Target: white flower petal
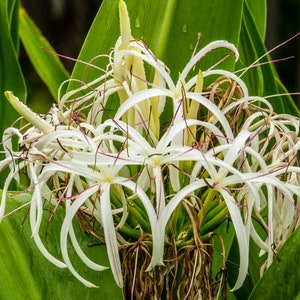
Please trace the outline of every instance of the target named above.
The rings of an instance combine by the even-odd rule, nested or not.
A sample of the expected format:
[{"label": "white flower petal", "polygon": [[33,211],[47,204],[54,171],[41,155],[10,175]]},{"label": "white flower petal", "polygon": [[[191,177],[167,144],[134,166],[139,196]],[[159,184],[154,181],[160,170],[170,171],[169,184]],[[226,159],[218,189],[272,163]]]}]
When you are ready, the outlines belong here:
[{"label": "white flower petal", "polygon": [[[80,281],[88,287],[96,287],[94,284],[85,279],[77,272],[73,266],[69,257],[68,252],[67,241],[72,222],[77,212],[80,208],[81,206],[88,198],[99,190],[99,185],[95,185],[90,187],[79,195],[68,210],[64,219],[61,229],[60,236],[60,240],[62,255],[63,259],[71,273]],[[104,265],[103,268],[105,268]]]},{"label": "white flower petal", "polygon": [[198,62],[202,58],[207,54],[212,51],[219,48],[225,48],[233,52],[237,61],[239,57],[239,53],[234,45],[226,41],[222,40],[217,40],[210,43],[203,48],[192,57],[183,70],[180,75],[178,82],[183,82],[187,81],[185,80],[188,74],[194,67]]},{"label": "white flower petal", "polygon": [[230,125],[227,120],[223,112],[213,103],[208,99],[199,94],[190,92],[186,92],[186,98],[195,100],[196,101],[204,106],[209,110],[210,110],[213,115],[215,115],[216,119],[220,122],[223,129],[227,138],[229,139],[233,139],[233,134]]},{"label": "white flower petal", "polygon": [[16,165],[16,169],[11,171],[10,172],[7,176],[5,180],[3,188],[1,197],[0,212],[0,222],[1,222],[3,218],[5,213],[6,203],[7,194],[9,187],[9,186],[15,175],[18,171],[17,167]]},{"label": "white flower petal", "polygon": [[110,201],[110,184],[103,184],[101,187],[101,193],[100,198],[101,204],[100,209],[102,222],[107,250],[110,266],[116,282],[121,289],[123,286],[123,281],[120,258],[118,251],[118,246],[116,234],[112,213]]},{"label": "white flower petal", "polygon": [[[114,119],[119,120],[130,108],[134,107],[141,102],[153,97],[157,97],[161,96],[172,97],[172,93],[169,91],[165,89],[152,88],[144,91],[140,91],[134,94],[125,101],[119,108],[114,118]],[[131,125],[133,124],[128,124]]]},{"label": "white flower petal", "polygon": [[[224,161],[226,164],[231,166],[237,158],[241,150],[245,148],[246,144],[246,140],[250,137],[251,133],[251,132],[245,130],[241,130],[235,139],[230,145],[230,147],[226,154],[225,153]],[[224,178],[228,172],[229,171],[225,168],[221,168],[218,173],[218,177],[220,178]]]},{"label": "white flower petal", "polygon": [[245,227],[242,220],[239,208],[233,197],[226,191],[222,189],[218,190],[222,195],[227,205],[235,231],[238,242],[240,257],[240,265],[239,270],[238,277],[232,291],[236,290],[241,287],[246,277],[248,269],[249,259],[249,236],[247,236]]}]

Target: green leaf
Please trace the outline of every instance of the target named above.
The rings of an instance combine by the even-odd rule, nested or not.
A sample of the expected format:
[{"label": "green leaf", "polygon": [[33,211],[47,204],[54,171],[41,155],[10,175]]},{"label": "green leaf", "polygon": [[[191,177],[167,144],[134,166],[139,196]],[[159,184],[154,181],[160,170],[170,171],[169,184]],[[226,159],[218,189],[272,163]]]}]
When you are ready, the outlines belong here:
[{"label": "green leaf", "polygon": [[[29,206],[27,206],[4,219],[0,225],[0,280],[1,284],[0,295],[0,299],[14,299],[18,300],[29,299],[35,300],[50,299],[56,300],[61,299],[67,300],[78,299],[122,299],[122,292],[116,285],[110,270],[106,270],[102,272],[97,272],[89,269],[81,262],[72,248],[70,247],[69,251],[70,257],[76,268],[82,275],[92,282],[99,286],[99,288],[87,288],[80,282],[66,269],[60,269],[53,265],[44,258],[37,248],[32,238],[28,220],[26,218],[26,212]],[[50,222],[44,220],[44,225],[40,232],[40,234],[50,252],[54,254],[59,252],[59,231],[57,230],[61,224],[64,214],[63,209],[58,209],[54,215]],[[78,239],[82,248],[89,257],[93,260],[104,265],[109,265],[105,246],[98,243],[84,233],[78,224],[74,224]],[[26,202],[30,201],[30,194],[23,194],[16,199],[8,198],[8,204],[7,211],[11,211]]]},{"label": "green leaf", "polygon": [[20,37],[29,58],[35,69],[48,88],[51,94],[55,100],[57,100],[58,90],[62,82],[68,79],[69,75],[57,55],[55,55],[55,51],[28,15],[26,11],[22,7],[20,10]]},{"label": "green leaf", "polygon": [[[0,1],[0,27],[1,29],[0,44],[0,113],[1,124],[0,125],[0,136],[2,136],[3,130],[8,127],[14,122],[18,115],[12,108],[6,99],[5,100],[4,92],[8,90],[14,91],[14,93],[21,99],[19,100],[25,101],[26,97],[26,89],[25,84],[21,70],[19,65],[15,47],[14,43],[11,36],[11,26],[9,22],[13,22],[12,18],[9,21],[8,10],[8,4],[7,0],[2,0],[4,1]],[[11,7],[10,11],[11,15],[14,15]]]},{"label": "green leaf", "polygon": [[280,94],[284,94],[284,96],[279,97],[281,98],[284,105],[284,112],[292,115],[300,117],[300,111],[299,109],[292,98],[289,94],[286,88],[283,84],[279,79],[277,76],[276,80],[278,92]]},{"label": "green leaf", "polygon": [[[276,79],[277,74],[270,60],[270,57],[265,55],[267,51],[260,34],[250,9],[246,2],[244,6],[242,29],[239,50],[241,54],[241,59],[245,68],[245,66],[249,66],[256,61],[257,61],[257,64],[261,64],[261,66],[254,66],[246,72],[243,78],[248,84],[251,95],[266,96],[278,94]],[[278,96],[275,100],[274,98],[269,99],[270,103],[273,105],[274,109],[277,113],[284,112],[285,110],[282,99]],[[257,59],[261,57],[258,63]]]},{"label": "green leaf", "polygon": [[[251,36],[251,31],[249,27],[243,17],[240,40],[239,43],[239,47],[240,59],[236,66],[236,70],[242,70],[246,68],[252,64],[257,58],[257,51]],[[241,76],[244,81],[247,82],[247,86],[250,94],[255,95],[262,95],[264,91],[262,71],[260,66],[256,66],[248,70]]]},{"label": "green leaf", "polygon": [[253,18],[262,40],[263,41],[265,40],[267,21],[267,1],[265,0],[245,0]]},{"label": "green leaf", "polygon": [[[271,95],[277,93],[277,88],[275,80],[275,73],[270,60],[269,56],[264,56],[267,51],[255,22],[255,20],[247,3],[245,2],[243,14],[241,38],[239,46],[239,50],[241,55],[241,60],[245,67],[249,66],[253,63],[259,58],[262,57],[257,64],[264,64],[261,66],[255,66],[247,71],[244,76],[245,76],[244,80],[246,80],[250,87],[251,94],[262,96]],[[276,111],[281,111],[283,108],[282,103],[277,101],[276,103],[271,103],[275,105]]]},{"label": "green leaf", "polygon": [[[241,288],[234,291],[234,295],[235,295],[237,299],[247,299],[256,284],[259,279],[259,273],[260,267],[262,263],[262,259],[259,257],[259,253],[260,249],[252,240],[250,240],[249,253],[249,261],[248,274]],[[239,255],[238,243],[236,237],[235,237],[230,249],[230,253],[229,254],[227,263],[228,279],[228,283],[231,288],[233,287],[236,281],[237,276],[239,269],[239,263],[240,263],[239,259],[240,253]]]},{"label": "green leaf", "polygon": [[7,2],[8,6],[8,19],[10,31],[11,38],[13,42],[16,53],[19,53],[19,14],[20,0],[11,0]]},{"label": "green leaf", "polygon": [[274,299],[278,300],[295,299],[299,299],[300,295],[299,281],[300,275],[300,228],[298,228],[290,237],[283,246],[277,255],[274,261],[261,279],[255,287],[248,300],[269,300]]},{"label": "green leaf", "polygon": [[[4,95],[4,91],[11,90],[24,102],[26,98],[26,88],[21,69],[18,61],[17,54],[19,46],[18,37],[18,13],[15,12],[18,11],[19,1],[12,1],[2,0],[0,3],[0,28],[1,32],[0,37],[0,121],[0,137],[2,138],[3,133],[6,128],[12,125],[13,122],[18,118],[18,114],[12,107],[6,99]],[[0,186],[3,186],[6,173],[2,172],[0,179]],[[0,160],[3,159],[3,154],[0,152]]]},{"label": "green leaf", "polygon": [[[232,246],[233,240],[234,242],[235,232],[232,223],[224,222],[216,229],[213,242],[214,244],[214,248],[212,262],[212,274],[213,278],[219,278],[222,271],[228,272],[225,265],[225,270],[222,270],[223,260],[228,260],[229,251]],[[227,295],[227,299],[236,299],[234,293],[228,290]],[[222,299],[221,292],[218,298],[218,300]],[[225,250],[225,256],[224,258],[223,246]],[[237,275],[237,272],[234,274]],[[225,277],[225,272],[224,275]]]},{"label": "green leaf", "polygon": [[[265,256],[260,256],[260,247],[250,237],[249,246],[249,256],[248,273],[246,278],[241,288],[233,292],[237,300],[238,299],[247,299],[254,287],[260,279],[260,269],[266,258]],[[235,284],[239,269],[240,260],[239,259],[240,256],[238,244],[235,234],[233,229],[233,236],[231,245],[227,248],[229,252],[227,261],[228,281],[228,285],[232,288]],[[267,235],[259,222],[255,222],[255,218],[253,223],[255,230],[263,240],[267,239]]]},{"label": "green leaf", "polygon": [[[197,43],[198,33],[202,35],[199,46],[202,47],[211,41],[217,39],[225,39],[232,43],[237,44],[239,37],[243,4],[243,0],[194,1],[194,0],[181,1],[177,0],[167,1],[160,1],[146,0],[142,1],[128,0],[126,2],[131,21],[132,35],[135,38],[144,40],[154,54],[160,59],[164,61],[171,70],[174,80],[177,80],[178,74],[190,58]],[[120,33],[119,27],[118,4],[117,0],[104,1],[92,25],[79,56],[80,61],[89,62],[94,57],[100,54],[108,54],[114,45]],[[77,61],[71,78],[84,79],[87,83],[98,76],[100,72]],[[200,67],[204,69],[210,66],[220,59],[224,53],[220,52],[210,54]],[[225,66],[229,69],[233,69],[234,62],[233,58],[226,61]],[[102,59],[102,64],[98,62],[103,68],[107,62],[107,59]],[[69,88],[73,87],[72,83]]]},{"label": "green leaf", "polygon": [[[242,27],[239,46],[239,50],[241,57],[241,61],[236,65],[236,70],[238,70],[249,66],[256,61],[261,66],[254,66],[245,73],[242,78],[247,84],[251,95],[268,96],[284,93],[288,94],[287,90],[283,86],[273,65],[269,56],[265,56],[267,50],[261,36],[261,30],[257,25],[257,17],[254,17],[253,12],[248,3],[250,1],[246,1],[244,6]],[[299,115],[299,111],[296,106],[293,100],[290,96],[286,95],[287,96],[276,96],[268,99],[273,106],[275,112],[280,113],[289,113],[295,115]],[[258,61],[256,60],[260,57],[262,58]]]}]

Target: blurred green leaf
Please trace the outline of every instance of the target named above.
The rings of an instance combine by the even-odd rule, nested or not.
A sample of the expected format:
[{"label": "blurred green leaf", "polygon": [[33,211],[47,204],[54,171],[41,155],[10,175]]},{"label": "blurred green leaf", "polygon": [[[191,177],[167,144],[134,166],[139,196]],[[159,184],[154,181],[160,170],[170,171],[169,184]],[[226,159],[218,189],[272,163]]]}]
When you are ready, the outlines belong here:
[{"label": "blurred green leaf", "polygon": [[300,228],[298,228],[290,237],[276,256],[275,260],[255,287],[248,300],[274,300],[272,299],[280,300],[295,299],[300,297],[300,289],[299,285],[300,271]]},{"label": "blurred green leaf", "polygon": [[[13,91],[22,101],[26,101],[26,86],[18,60],[17,54],[19,46],[18,37],[18,11],[19,1],[12,1],[2,0],[0,3],[0,31],[1,29],[0,38],[0,121],[0,137],[2,138],[3,133],[6,128],[12,125],[12,124],[19,116],[6,99],[3,93],[8,90]],[[0,186],[4,186],[3,185],[7,172],[2,172],[0,179]],[[0,152],[0,159],[3,159],[3,156]]]},{"label": "blurred green leaf", "polygon": [[[80,282],[66,269],[60,269],[53,265],[44,258],[36,246],[31,236],[29,222],[26,218],[26,212],[29,206],[26,206],[3,220],[0,227],[0,280],[1,284],[0,295],[0,299],[27,299],[36,300],[49,299],[53,300],[64,299],[122,299],[122,292],[116,285],[110,270],[106,270],[102,272],[97,272],[87,268],[80,260],[72,248],[69,251],[70,257],[76,268],[80,274],[95,284],[100,288],[87,288]],[[61,224],[64,214],[63,209],[58,209],[51,221],[44,221],[40,234],[50,252],[54,254],[59,252],[59,231],[57,230]],[[105,265],[109,265],[105,247],[82,232],[78,225],[74,224],[81,247],[90,258],[98,263]],[[16,199],[8,198],[8,204],[7,211],[11,211],[21,205],[30,200],[30,194],[23,194]]]},{"label": "blurred green leaf", "polygon": [[[257,52],[246,23],[243,19],[241,33],[239,44],[240,59],[236,65],[236,70],[241,70],[241,72],[255,61],[257,57]],[[242,75],[242,79],[247,82],[247,86],[250,94],[259,95],[263,95],[263,80],[262,71],[260,66],[256,66],[249,69]]]},{"label": "blurred green leaf", "polygon": [[44,81],[54,99],[57,100],[58,90],[62,82],[68,79],[69,75],[62,63],[58,57],[55,53],[55,51],[28,15],[26,11],[22,7],[20,10],[20,37],[23,45],[32,64],[42,80]]},{"label": "blurred green leaf", "polygon": [[0,2],[0,26],[1,30],[0,41],[0,106],[0,117],[1,121],[0,128],[0,136],[2,136],[3,130],[8,127],[14,122],[18,115],[10,105],[6,99],[5,100],[4,92],[8,90],[14,91],[15,94],[24,102],[26,98],[26,88],[21,69],[19,65],[14,44],[12,40],[11,33],[11,27],[9,22],[14,22],[13,19],[9,20],[8,11],[8,0],[4,0]]}]

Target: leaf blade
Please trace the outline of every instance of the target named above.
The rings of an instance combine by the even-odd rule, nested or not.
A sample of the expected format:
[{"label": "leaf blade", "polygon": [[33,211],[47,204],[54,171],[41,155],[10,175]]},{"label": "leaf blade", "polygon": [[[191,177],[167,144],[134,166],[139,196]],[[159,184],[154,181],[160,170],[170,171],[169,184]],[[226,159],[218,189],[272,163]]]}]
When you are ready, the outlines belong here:
[{"label": "leaf blade", "polygon": [[[31,233],[29,222],[25,217],[28,206],[26,206],[3,220],[0,225],[0,266],[1,270],[0,275],[1,286],[0,293],[0,299],[14,299],[18,300],[29,299],[35,300],[50,299],[56,300],[61,299],[122,299],[122,290],[117,287],[110,270],[106,270],[102,272],[97,272],[87,268],[78,258],[73,250],[69,249],[72,260],[76,268],[87,277],[100,286],[99,289],[86,287],[80,282],[66,269],[60,269],[53,265],[44,258],[35,245],[33,239],[30,239]],[[40,234],[51,253],[58,253],[60,250],[58,229],[62,222],[65,213],[62,209],[58,209],[50,222],[45,220]],[[89,257],[98,262],[108,265],[108,260],[106,252],[106,247],[103,245],[98,245],[98,241],[87,237],[78,224],[74,224],[74,228],[79,242],[82,248]],[[28,192],[14,198],[8,197],[7,202],[7,211],[12,211],[21,205],[31,200],[31,196]],[[0,196],[3,194],[0,189]]]},{"label": "leaf blade", "polygon": [[69,75],[59,58],[55,55],[55,51],[36,26],[27,13],[22,7],[20,10],[20,37],[29,58],[40,77],[45,83],[54,99],[57,100],[58,90],[62,82],[68,79]]},{"label": "leaf blade", "polygon": [[256,300],[262,299],[266,300],[270,299],[295,299],[300,296],[299,285],[300,271],[299,267],[300,263],[300,228],[298,228],[285,243],[272,264],[255,287],[248,300]]},{"label": "leaf blade", "polygon": [[8,16],[8,10],[7,1],[3,0],[0,4],[0,26],[1,30],[0,47],[0,102],[1,100],[0,115],[1,118],[0,133],[2,137],[3,130],[11,125],[13,121],[17,118],[18,114],[14,112],[14,111],[6,99],[5,100],[4,92],[8,90],[14,91],[15,95],[16,93],[23,102],[26,98],[26,88],[24,80],[20,66],[18,62],[16,51],[12,40]]}]

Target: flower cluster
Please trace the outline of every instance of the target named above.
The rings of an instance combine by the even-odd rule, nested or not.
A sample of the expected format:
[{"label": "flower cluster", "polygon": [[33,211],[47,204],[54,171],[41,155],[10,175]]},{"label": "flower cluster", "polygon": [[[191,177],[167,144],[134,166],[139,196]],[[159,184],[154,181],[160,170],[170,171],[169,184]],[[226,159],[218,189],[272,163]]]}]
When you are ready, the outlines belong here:
[{"label": "flower cluster", "polygon": [[[32,195],[30,206],[30,225],[35,243],[46,258],[59,267],[67,267],[81,282],[90,287],[94,285],[82,277],[73,266],[68,253],[68,242],[69,238],[78,255],[89,268],[99,271],[107,268],[90,260],[82,250],[74,232],[73,219],[79,213],[101,225],[103,238],[106,244],[111,269],[118,286],[123,287],[122,263],[119,254],[119,247],[131,241],[141,240],[153,250],[147,271],[164,264],[165,247],[175,244],[179,247],[194,241],[195,223],[198,227],[200,239],[204,241],[224,220],[231,219],[239,245],[240,263],[239,274],[234,288],[240,288],[248,271],[249,243],[250,237],[267,255],[266,265],[270,265],[274,253],[299,224],[300,195],[299,136],[300,119],[289,115],[277,115],[268,101],[264,98],[249,96],[246,84],[236,74],[216,67],[195,73],[198,63],[204,56],[218,48],[225,48],[238,59],[238,52],[234,45],[220,40],[212,42],[193,55],[179,76],[177,82],[173,81],[166,65],[157,58],[143,42],[132,38],[125,4],[121,0],[120,6],[121,35],[109,57],[109,64],[100,77],[89,83],[81,82],[79,87],[59,97],[58,104],[45,116],[36,115],[10,92],[6,92],[7,98],[30,124],[20,130],[12,127],[4,130],[3,143],[6,158],[1,163],[0,169],[7,165],[10,170],[3,191],[0,210],[0,219],[5,215],[6,197],[11,180],[19,180],[20,170],[26,170]],[[45,202],[65,206],[65,216],[60,232],[60,243],[62,260],[57,259],[45,247],[39,234]],[[19,149],[15,150],[11,143],[17,137]],[[265,231],[263,236],[254,221]]]}]

